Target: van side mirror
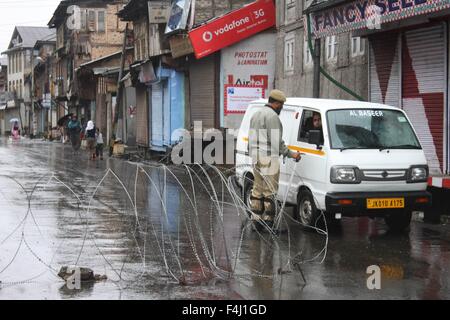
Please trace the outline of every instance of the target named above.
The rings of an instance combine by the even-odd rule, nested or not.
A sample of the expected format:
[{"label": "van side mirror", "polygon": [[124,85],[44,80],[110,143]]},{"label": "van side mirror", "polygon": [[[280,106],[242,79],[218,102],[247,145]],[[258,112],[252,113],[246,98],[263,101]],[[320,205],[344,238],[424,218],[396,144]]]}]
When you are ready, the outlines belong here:
[{"label": "van side mirror", "polygon": [[308,144],[311,144],[316,145],[318,150],[320,150],[322,145],[323,145],[322,131],[318,130],[310,130],[309,133],[308,140]]}]

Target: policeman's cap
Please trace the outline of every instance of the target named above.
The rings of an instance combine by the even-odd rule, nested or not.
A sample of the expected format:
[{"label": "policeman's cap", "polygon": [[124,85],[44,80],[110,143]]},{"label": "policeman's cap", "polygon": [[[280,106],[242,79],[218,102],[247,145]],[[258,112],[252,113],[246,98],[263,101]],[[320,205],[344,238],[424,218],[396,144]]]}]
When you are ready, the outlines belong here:
[{"label": "policeman's cap", "polygon": [[273,90],[270,94],[270,96],[269,97],[277,101],[284,103],[286,102],[286,97],[285,95],[282,91],[278,90]]}]

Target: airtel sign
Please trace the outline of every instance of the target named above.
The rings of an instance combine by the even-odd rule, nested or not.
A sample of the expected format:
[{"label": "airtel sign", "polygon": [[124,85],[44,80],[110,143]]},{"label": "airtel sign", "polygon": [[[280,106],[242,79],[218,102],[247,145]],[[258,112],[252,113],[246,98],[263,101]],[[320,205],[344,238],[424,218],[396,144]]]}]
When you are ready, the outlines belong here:
[{"label": "airtel sign", "polygon": [[275,12],[275,8],[273,0],[261,0],[255,2],[240,9],[231,12],[225,15],[189,32],[189,35],[197,60],[211,54],[223,48],[231,45],[262,31],[275,26],[276,21]]}]

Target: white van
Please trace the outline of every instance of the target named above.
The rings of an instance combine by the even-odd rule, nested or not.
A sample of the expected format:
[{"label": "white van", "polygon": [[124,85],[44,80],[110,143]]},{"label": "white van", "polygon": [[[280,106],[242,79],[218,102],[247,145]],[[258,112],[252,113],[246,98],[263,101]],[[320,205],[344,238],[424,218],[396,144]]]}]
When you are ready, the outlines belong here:
[{"label": "white van", "polygon": [[[284,129],[283,138],[290,150],[302,152],[302,159],[297,165],[293,159],[280,159],[281,164],[280,185],[277,200],[282,201],[287,197],[287,203],[295,206],[298,219],[304,224],[314,226],[322,210],[332,219],[344,216],[356,216],[383,217],[390,229],[401,231],[410,225],[412,211],[422,211],[431,204],[431,195],[426,191],[429,172],[425,155],[415,132],[411,125],[407,116],[401,109],[380,104],[352,101],[298,98],[288,98],[280,117]],[[267,100],[260,100],[250,104],[244,117],[238,136],[237,144],[236,167],[237,181],[242,188],[245,203],[249,204],[253,178],[251,159],[248,152],[248,134],[251,118],[259,108],[266,108]],[[322,131],[310,129],[313,113],[320,113],[322,121]]]}]

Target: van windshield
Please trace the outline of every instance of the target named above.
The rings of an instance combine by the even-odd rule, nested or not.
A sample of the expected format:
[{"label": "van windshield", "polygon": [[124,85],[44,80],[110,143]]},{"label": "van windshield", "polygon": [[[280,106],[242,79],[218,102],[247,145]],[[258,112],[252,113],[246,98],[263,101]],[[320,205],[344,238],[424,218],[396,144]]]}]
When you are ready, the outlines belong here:
[{"label": "van windshield", "polygon": [[410,124],[405,116],[401,111],[381,109],[351,109],[347,110],[341,110],[329,111],[327,115],[331,149],[337,149],[421,149],[420,144]]}]

